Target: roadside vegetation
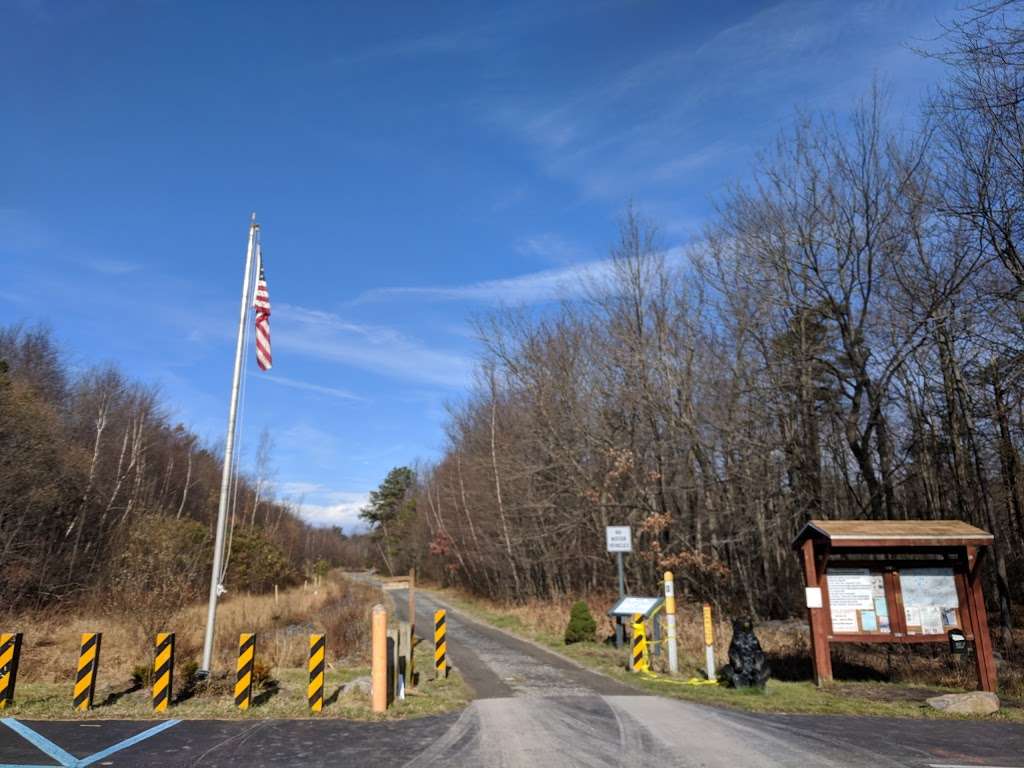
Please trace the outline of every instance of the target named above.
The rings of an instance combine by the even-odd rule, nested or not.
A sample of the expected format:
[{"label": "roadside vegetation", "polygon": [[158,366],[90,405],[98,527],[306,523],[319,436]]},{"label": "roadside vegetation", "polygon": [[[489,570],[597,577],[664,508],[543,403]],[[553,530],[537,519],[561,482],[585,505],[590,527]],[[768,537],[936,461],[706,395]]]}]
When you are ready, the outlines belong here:
[{"label": "roadside vegetation", "polygon": [[[250,719],[311,717],[306,699],[308,638],[311,633],[326,633],[325,710],[318,716],[357,719],[390,719],[439,713],[464,706],[471,695],[457,673],[440,682],[432,679],[432,652],[425,642],[416,648],[415,664],[422,683],[380,717],[372,714],[368,689],[371,606],[387,599],[378,589],[329,574],[318,586],[298,587],[273,595],[230,595],[219,605],[214,676],[208,684],[194,679],[202,643],[206,604],[189,605],[156,630],[176,632],[176,660],[173,704],[164,716],[178,718]],[[154,633],[144,630],[139,618],[120,611],[84,611],[41,617],[29,613],[14,620],[25,636],[15,706],[4,712],[22,718],[154,718],[149,697]],[[82,714],[72,709],[71,693],[81,631],[104,631],[94,710]],[[234,707],[233,692],[238,635],[243,632],[257,632],[253,707],[245,714]]]},{"label": "roadside vegetation", "polygon": [[[597,622],[596,642],[566,642],[566,629],[578,600],[531,600],[524,603],[497,603],[456,588],[434,590],[442,599],[469,616],[539,644],[597,671],[651,693],[714,705],[761,712],[862,715],[925,718],[953,718],[924,704],[927,697],[975,688],[974,662],[952,658],[945,649],[865,646],[835,647],[833,654],[836,683],[820,688],[813,684],[806,626],[798,621],[768,622],[754,628],[774,670],[765,691],[735,690],[720,686],[686,684],[687,679],[704,677],[703,625],[700,605],[680,604],[677,612],[680,676],[671,679],[665,671],[665,653],[653,660],[654,678],[627,671],[627,649],[614,649],[614,626],[605,613],[615,600],[612,594],[593,595],[585,601]],[[1024,722],[1024,676],[1004,667],[1001,694],[1003,708],[993,718]],[[729,623],[720,619],[715,622],[715,648],[718,668],[726,662],[731,632]]]},{"label": "roadside vegetation", "polygon": [[[11,611],[106,608],[114,601],[135,612],[171,614],[202,597],[209,584],[214,520],[217,514],[222,466],[219,447],[205,444],[186,425],[176,422],[156,389],[129,378],[112,366],[78,367],[45,328],[0,327],[0,561],[0,623],[7,632]],[[261,592],[295,585],[342,562],[350,544],[339,530],[312,527],[300,518],[297,507],[275,498],[271,439],[265,432],[257,445],[247,446],[256,456],[252,476],[240,475],[232,490],[233,510],[225,585],[230,592]]]}]

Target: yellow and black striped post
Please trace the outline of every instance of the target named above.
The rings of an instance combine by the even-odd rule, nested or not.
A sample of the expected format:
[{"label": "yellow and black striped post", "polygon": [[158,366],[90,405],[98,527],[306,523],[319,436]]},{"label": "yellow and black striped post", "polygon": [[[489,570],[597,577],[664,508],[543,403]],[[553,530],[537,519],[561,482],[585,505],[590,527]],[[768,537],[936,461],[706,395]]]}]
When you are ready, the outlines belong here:
[{"label": "yellow and black striped post", "polygon": [[152,682],[152,700],[154,712],[163,712],[167,710],[172,696],[175,638],[174,633],[157,633],[155,641],[155,651]]},{"label": "yellow and black striped post", "polygon": [[73,704],[75,709],[85,711],[92,708],[100,656],[101,633],[82,633],[81,638],[81,645],[73,696]]},{"label": "yellow and black striped post", "polygon": [[323,702],[325,664],[325,634],[310,634],[309,639],[309,659],[308,663],[309,679],[307,694],[310,710],[314,713],[322,712]]},{"label": "yellow and black striped post", "polygon": [[13,704],[14,700],[16,681],[22,641],[22,633],[2,633],[0,637],[0,711]]},{"label": "yellow and black striped post", "polygon": [[434,639],[435,649],[434,653],[435,665],[435,677],[438,679],[445,678],[447,674],[446,643],[446,611],[442,609],[435,612],[434,621]]},{"label": "yellow and black striped post", "polygon": [[237,676],[235,690],[235,703],[238,708],[244,711],[250,707],[252,695],[256,637],[254,633],[241,633],[239,641],[239,650],[237,666]]},{"label": "yellow and black striped post", "polygon": [[649,670],[646,631],[642,615],[636,613],[633,617],[632,630],[631,670],[637,672],[645,672]]}]

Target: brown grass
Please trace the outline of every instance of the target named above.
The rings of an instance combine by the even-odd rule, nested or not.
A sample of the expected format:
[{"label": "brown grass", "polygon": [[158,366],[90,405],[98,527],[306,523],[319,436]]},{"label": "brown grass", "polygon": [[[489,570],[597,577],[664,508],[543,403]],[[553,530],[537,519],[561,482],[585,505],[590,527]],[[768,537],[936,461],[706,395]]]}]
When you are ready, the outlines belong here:
[{"label": "brown grass", "polygon": [[[233,670],[239,633],[257,632],[257,657],[268,667],[301,667],[305,662],[310,632],[324,632],[328,635],[329,657],[333,664],[361,665],[367,661],[369,613],[373,603],[381,601],[381,593],[370,586],[328,577],[318,589],[300,587],[281,592],[277,603],[272,595],[228,594],[219,604],[216,634],[214,670]],[[142,602],[134,613],[102,605],[43,613],[7,615],[1,630],[23,632],[24,640],[18,683],[69,681],[76,666],[81,632],[103,632],[99,679],[119,683],[130,679],[137,668],[152,664],[153,628],[176,632],[176,664],[179,670],[200,659],[206,614],[206,603],[197,603],[177,611],[158,623],[153,622],[153,611]]]}]

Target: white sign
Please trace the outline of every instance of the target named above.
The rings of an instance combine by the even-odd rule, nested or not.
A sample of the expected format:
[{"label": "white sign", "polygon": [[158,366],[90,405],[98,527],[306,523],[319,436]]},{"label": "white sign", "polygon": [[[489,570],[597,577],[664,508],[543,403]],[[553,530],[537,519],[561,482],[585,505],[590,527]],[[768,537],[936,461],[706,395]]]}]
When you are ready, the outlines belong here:
[{"label": "white sign", "polygon": [[631,616],[635,614],[647,615],[661,602],[661,598],[655,597],[638,597],[628,596],[621,599],[613,607],[610,612],[611,615],[618,615]]},{"label": "white sign", "polygon": [[866,569],[832,569],[827,574],[830,604],[833,609],[846,609],[873,610],[874,580],[870,570]]},{"label": "white sign", "polygon": [[666,597],[670,597],[674,596],[674,582],[670,581],[664,581],[664,593]]},{"label": "white sign", "polygon": [[827,579],[832,631],[836,633],[885,633],[889,632],[888,615],[883,574],[864,568],[835,568],[827,571]]},{"label": "white sign", "polygon": [[629,526],[606,526],[606,532],[607,552],[632,552],[631,535],[631,530]]},{"label": "white sign", "polygon": [[859,629],[857,619],[857,609],[842,608],[836,609],[834,608],[831,613],[832,624],[833,632],[840,633],[857,633]]},{"label": "white sign", "polygon": [[823,608],[823,597],[821,588],[817,587],[805,587],[806,605],[809,608]]}]

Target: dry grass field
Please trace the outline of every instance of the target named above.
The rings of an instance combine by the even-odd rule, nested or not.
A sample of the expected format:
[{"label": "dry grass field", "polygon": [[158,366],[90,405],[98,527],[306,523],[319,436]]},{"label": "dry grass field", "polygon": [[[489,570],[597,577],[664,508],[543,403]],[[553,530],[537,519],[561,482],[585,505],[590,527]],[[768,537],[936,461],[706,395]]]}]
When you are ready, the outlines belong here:
[{"label": "dry grass field", "polygon": [[[369,674],[370,614],[374,603],[389,601],[377,588],[330,574],[318,587],[298,588],[262,595],[227,595],[218,608],[216,654],[211,682],[197,685],[192,677],[201,655],[206,604],[191,605],[158,622],[143,603],[137,612],[111,606],[89,606],[79,611],[8,615],[0,618],[0,630],[24,633],[15,704],[7,713],[26,718],[69,717],[140,718],[152,716],[149,699],[149,676],[153,658],[153,637],[156,631],[172,631],[176,633],[175,702],[167,716],[183,718],[309,717],[305,696],[308,638],[311,633],[327,634],[327,660],[324,716],[373,719],[366,691],[341,692],[342,684]],[[384,717],[416,716],[457,708],[469,700],[469,693],[456,674],[446,681],[427,681]],[[94,710],[81,714],[71,711],[71,690],[81,632],[103,632]],[[243,714],[233,706],[231,691],[239,633],[257,633],[254,708]],[[432,660],[426,643],[417,647],[418,668],[429,670]]]}]

